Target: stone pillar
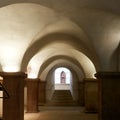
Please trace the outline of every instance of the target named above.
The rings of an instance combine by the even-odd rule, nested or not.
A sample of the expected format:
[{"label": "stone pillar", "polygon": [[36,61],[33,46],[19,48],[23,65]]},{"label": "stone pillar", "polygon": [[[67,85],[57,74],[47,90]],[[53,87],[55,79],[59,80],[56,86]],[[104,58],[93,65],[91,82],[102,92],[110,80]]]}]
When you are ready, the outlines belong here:
[{"label": "stone pillar", "polygon": [[78,83],[78,88],[79,92],[78,103],[80,106],[84,106],[85,104],[85,97],[84,86],[84,84],[85,86],[84,81],[82,81]]},{"label": "stone pillar", "polygon": [[28,113],[33,113],[38,112],[38,91],[39,79],[34,79],[28,78],[26,79],[27,91],[27,108],[26,109]]},{"label": "stone pillar", "polygon": [[[25,73],[20,72],[10,73],[4,72],[0,72],[0,76],[4,77],[3,78],[3,84],[5,87],[10,96],[11,97],[7,99],[3,99],[3,120],[24,120],[24,80],[26,76]],[[2,95],[5,96],[5,94]]]},{"label": "stone pillar", "polygon": [[120,72],[99,72],[94,75],[98,78],[99,88],[99,120],[120,120]]},{"label": "stone pillar", "polygon": [[39,104],[41,105],[45,104],[46,100],[46,82],[44,81],[40,81],[39,84]]},{"label": "stone pillar", "polygon": [[85,81],[85,112],[98,112],[98,81],[96,79],[90,78],[86,78]]}]

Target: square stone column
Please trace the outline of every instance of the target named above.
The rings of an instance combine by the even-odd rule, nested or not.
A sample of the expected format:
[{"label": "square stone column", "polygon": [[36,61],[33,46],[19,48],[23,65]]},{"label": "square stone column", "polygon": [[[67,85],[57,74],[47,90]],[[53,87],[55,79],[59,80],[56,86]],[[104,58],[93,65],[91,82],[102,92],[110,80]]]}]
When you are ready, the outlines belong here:
[{"label": "square stone column", "polygon": [[[24,80],[26,76],[26,74],[21,72],[10,73],[4,72],[0,72],[0,76],[4,77],[3,78],[3,84],[5,87],[10,96],[11,97],[7,99],[3,99],[3,120],[24,120]],[[5,96],[5,94],[2,95]]]},{"label": "square stone column", "polygon": [[120,120],[120,72],[99,72],[94,75],[97,77],[99,85],[99,118],[97,119],[102,120]]},{"label": "square stone column", "polygon": [[83,81],[79,82],[78,83],[78,88],[79,92],[78,103],[80,106],[84,106],[85,104],[85,93],[84,88],[85,90],[84,86],[85,88],[85,82]]},{"label": "square stone column", "polygon": [[98,81],[96,79],[90,78],[86,78],[84,79],[85,83],[85,112],[91,112],[89,113],[98,112]]},{"label": "square stone column", "polygon": [[39,103],[40,105],[44,105],[46,101],[46,82],[44,81],[40,81],[39,84]]},{"label": "square stone column", "polygon": [[27,91],[27,106],[26,111],[29,113],[33,113],[38,112],[38,91],[39,79],[29,79],[31,78],[27,79],[29,78],[26,79]]}]

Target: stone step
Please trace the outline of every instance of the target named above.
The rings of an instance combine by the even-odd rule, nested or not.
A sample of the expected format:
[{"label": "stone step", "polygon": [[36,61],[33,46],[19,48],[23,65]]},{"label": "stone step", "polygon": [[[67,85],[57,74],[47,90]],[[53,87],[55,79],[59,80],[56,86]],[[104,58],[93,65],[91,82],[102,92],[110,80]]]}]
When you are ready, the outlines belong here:
[{"label": "stone step", "polygon": [[70,90],[55,90],[51,101],[47,104],[49,105],[58,106],[74,106],[78,104],[73,100]]}]

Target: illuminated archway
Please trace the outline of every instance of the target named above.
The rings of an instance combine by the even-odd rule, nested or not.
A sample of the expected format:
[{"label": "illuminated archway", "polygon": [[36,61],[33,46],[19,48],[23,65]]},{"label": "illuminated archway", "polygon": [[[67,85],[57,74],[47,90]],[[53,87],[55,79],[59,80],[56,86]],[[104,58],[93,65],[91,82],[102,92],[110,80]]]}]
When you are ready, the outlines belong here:
[{"label": "illuminated archway", "polygon": [[[64,67],[60,67],[55,70],[54,78],[55,90],[59,89],[62,90],[66,89],[70,89],[71,78],[71,74],[70,70]],[[62,74],[63,73],[65,74]],[[62,75],[63,75],[63,76],[62,77]],[[64,79],[64,80],[63,81],[63,79]]]},{"label": "illuminated archway", "polygon": [[65,84],[70,84],[70,75],[71,77],[70,73],[71,74],[69,69],[68,69],[64,67],[59,67],[61,68],[57,68],[55,71],[55,84],[61,84],[61,72],[64,72],[66,75],[66,80]]}]

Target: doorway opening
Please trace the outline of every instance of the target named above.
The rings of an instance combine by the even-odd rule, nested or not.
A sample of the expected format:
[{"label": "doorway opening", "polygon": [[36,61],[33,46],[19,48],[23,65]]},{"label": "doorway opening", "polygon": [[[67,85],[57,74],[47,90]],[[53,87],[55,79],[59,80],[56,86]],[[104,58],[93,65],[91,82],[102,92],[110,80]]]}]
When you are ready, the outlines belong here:
[{"label": "doorway opening", "polygon": [[64,67],[59,67],[61,68],[57,68],[55,71],[54,81],[55,89],[56,90],[70,90],[70,84],[71,78],[71,74],[70,70]]}]

